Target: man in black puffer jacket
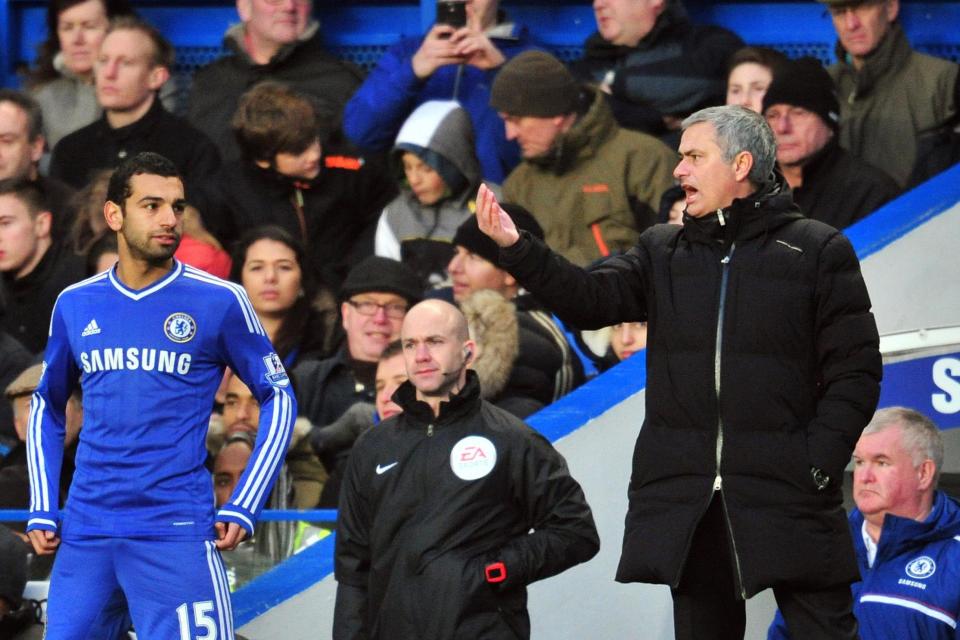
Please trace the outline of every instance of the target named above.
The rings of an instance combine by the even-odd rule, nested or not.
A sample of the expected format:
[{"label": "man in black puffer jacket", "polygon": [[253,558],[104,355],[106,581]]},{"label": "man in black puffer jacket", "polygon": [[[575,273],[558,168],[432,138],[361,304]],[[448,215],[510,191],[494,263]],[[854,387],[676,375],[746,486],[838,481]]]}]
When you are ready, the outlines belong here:
[{"label": "man in black puffer jacket", "polygon": [[802,216],[780,176],[772,173],[775,157],[774,136],[761,116],[740,107],[714,107],[697,112],[684,121],[679,163],[674,172],[687,196],[683,227],[659,225],[647,230],[628,254],[610,258],[587,272],[571,265],[525,233],[521,236],[489,191],[481,188],[477,211],[481,226],[501,247],[500,264],[566,321],[587,329],[628,321],[648,321],[646,420],[637,439],[618,581],[669,584],[673,589],[676,638],[732,638],[744,636],[744,600],[771,586],[794,638],[856,638],[849,583],[859,579],[842,504],[841,477],[854,445],[877,404],[882,371],[877,330],[856,256],[848,240],[834,228]]}]

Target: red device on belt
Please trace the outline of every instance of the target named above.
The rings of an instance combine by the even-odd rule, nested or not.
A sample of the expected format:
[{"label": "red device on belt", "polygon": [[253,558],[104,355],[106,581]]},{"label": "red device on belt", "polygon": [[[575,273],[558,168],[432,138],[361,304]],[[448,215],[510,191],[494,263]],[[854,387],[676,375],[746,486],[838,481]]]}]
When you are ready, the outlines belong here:
[{"label": "red device on belt", "polygon": [[507,578],[507,572],[505,564],[501,561],[499,562],[491,563],[485,567],[485,572],[486,582],[494,584],[504,582]]}]

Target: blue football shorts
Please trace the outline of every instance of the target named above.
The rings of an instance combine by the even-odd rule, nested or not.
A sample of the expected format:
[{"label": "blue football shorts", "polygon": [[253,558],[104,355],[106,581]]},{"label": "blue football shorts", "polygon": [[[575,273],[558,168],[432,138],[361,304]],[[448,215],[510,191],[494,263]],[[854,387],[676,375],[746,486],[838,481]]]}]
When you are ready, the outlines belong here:
[{"label": "blue football shorts", "polygon": [[234,640],[232,612],[226,574],[220,554],[212,541],[144,539],[98,537],[62,540],[55,560],[48,593],[46,640],[93,640],[107,628],[115,628],[118,617],[126,614],[124,599],[138,637],[145,640]]}]

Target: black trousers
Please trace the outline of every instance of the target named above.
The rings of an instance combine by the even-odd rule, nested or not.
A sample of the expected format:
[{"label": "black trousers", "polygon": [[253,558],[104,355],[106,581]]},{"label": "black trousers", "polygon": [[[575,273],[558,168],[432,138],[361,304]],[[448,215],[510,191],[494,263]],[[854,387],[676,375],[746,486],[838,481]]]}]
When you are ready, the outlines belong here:
[{"label": "black trousers", "polygon": [[[745,601],[740,598],[735,573],[735,562],[720,494],[716,491],[712,502],[697,527],[678,587],[672,590],[674,613],[675,637],[679,640],[743,640],[746,622]],[[853,640],[857,638],[857,623],[852,612],[853,601],[849,585],[811,591],[802,591],[785,587],[774,588],[774,595],[794,640]]]}]

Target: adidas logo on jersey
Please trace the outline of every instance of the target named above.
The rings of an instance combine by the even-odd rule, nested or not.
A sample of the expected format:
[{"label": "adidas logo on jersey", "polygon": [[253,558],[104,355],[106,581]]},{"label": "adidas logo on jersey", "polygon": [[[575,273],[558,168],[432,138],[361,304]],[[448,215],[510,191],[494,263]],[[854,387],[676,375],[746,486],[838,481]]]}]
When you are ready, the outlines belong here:
[{"label": "adidas logo on jersey", "polygon": [[92,335],[100,334],[101,330],[94,318],[88,324],[83,331],[81,335],[82,337],[86,337]]}]

